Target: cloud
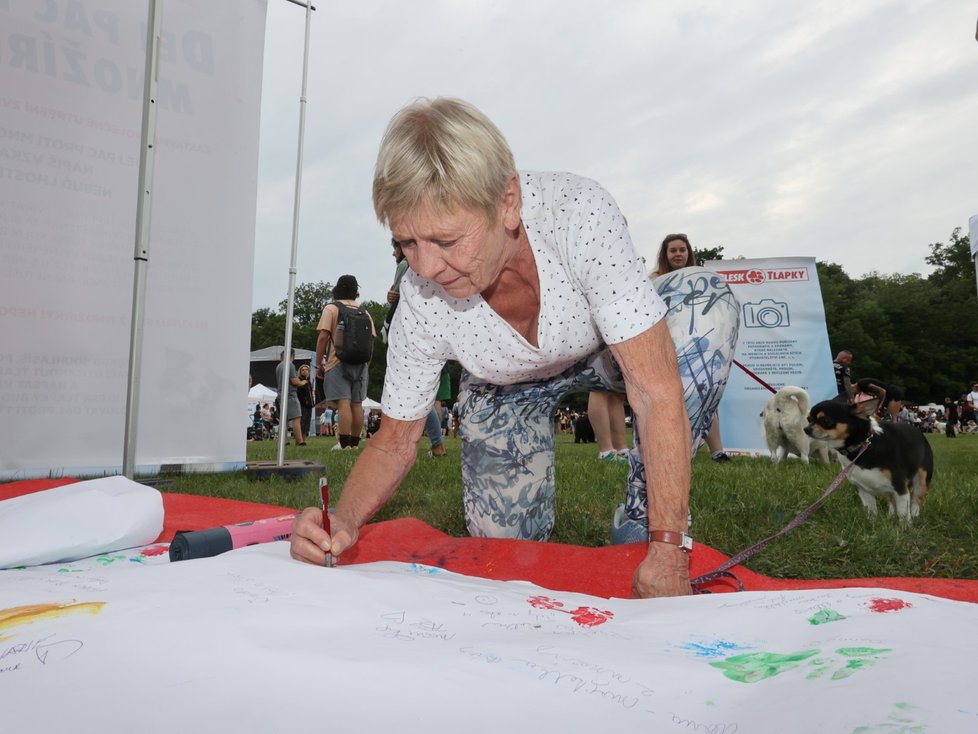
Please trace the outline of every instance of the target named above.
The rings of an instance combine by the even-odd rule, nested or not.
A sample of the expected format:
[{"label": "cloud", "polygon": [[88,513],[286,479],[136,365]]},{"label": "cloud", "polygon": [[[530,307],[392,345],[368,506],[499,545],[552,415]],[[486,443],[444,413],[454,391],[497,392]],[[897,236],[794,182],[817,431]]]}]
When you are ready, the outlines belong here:
[{"label": "cloud", "polygon": [[[465,97],[487,112],[507,136],[521,168],[569,170],[600,180],[620,202],[642,254],[652,257],[665,231],[685,231],[701,246],[724,245],[727,256],[808,256],[839,263],[855,278],[868,271],[926,272],[927,243],[943,240],[978,210],[973,181],[978,162],[972,131],[978,110],[974,16],[939,0],[836,2],[802,5],[769,1],[661,3],[515,2],[472,3],[388,0],[370,3],[332,2],[313,13],[297,282],[333,280],[342,272],[356,273],[365,299],[383,300],[393,273],[387,234],[375,220],[369,195],[376,148],[390,115],[413,97],[447,95]],[[281,0],[269,3],[263,97],[254,306],[276,305],[287,289],[298,121],[303,10]]]}]

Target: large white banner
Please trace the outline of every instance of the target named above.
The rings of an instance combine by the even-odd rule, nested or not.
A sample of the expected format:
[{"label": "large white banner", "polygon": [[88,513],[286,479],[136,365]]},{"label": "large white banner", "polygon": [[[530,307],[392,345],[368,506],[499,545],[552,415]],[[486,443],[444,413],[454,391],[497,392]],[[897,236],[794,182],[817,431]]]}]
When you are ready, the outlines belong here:
[{"label": "large white banner", "polygon": [[[705,264],[722,275],[741,304],[741,324],[735,359],[775,390],[790,384],[808,390],[813,403],[833,397],[837,393],[818,277],[814,258],[773,258],[711,261]],[[719,410],[722,440],[725,447],[733,450],[768,453],[760,413],[773,393],[736,365],[731,369],[729,379]]]},{"label": "large white banner", "polygon": [[[0,478],[119,472],[122,460],[131,303],[147,3],[130,0],[0,0],[0,377]],[[209,469],[243,466],[245,445],[240,415],[247,386],[265,0],[185,0],[162,3],[157,142],[136,461],[139,473],[170,465]]]},{"label": "large white banner", "polygon": [[662,734],[911,734],[973,734],[977,717],[973,685],[978,605],[877,587],[707,594],[659,599],[611,599],[549,589],[521,581],[492,581],[413,563],[345,563],[332,570],[291,560],[287,541],[250,546],[213,557],[167,563],[127,551],[71,563],[0,572],[0,609],[4,609],[0,697],[6,733],[130,734],[312,732],[423,732],[427,734],[647,733]]}]

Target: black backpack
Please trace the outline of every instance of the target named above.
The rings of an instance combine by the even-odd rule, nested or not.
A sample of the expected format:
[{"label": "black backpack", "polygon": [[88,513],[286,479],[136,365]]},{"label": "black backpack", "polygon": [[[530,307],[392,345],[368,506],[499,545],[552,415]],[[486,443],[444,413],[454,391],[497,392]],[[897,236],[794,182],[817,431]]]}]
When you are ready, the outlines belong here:
[{"label": "black backpack", "polygon": [[337,357],[343,363],[354,365],[360,365],[369,362],[372,356],[373,346],[373,333],[371,320],[367,312],[361,307],[353,307],[334,301],[339,311],[339,315],[335,334],[332,339],[333,347]]}]

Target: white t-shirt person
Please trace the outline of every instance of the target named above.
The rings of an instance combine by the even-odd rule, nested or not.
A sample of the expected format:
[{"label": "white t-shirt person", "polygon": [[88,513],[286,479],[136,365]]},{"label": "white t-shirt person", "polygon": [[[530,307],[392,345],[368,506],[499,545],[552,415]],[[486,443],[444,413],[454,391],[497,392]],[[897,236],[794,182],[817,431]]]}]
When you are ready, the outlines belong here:
[{"label": "white t-shirt person", "polygon": [[499,386],[554,377],[607,345],[622,342],[647,330],[666,315],[666,306],[651,285],[629,235],[625,221],[611,195],[595,181],[567,173],[521,172],[522,221],[535,259],[541,288],[537,346],[533,346],[478,295],[453,299],[440,286],[409,270],[401,282],[400,302],[392,324],[383,399],[384,414],[407,421],[423,418],[428,409],[445,360],[457,360],[477,380]]}]

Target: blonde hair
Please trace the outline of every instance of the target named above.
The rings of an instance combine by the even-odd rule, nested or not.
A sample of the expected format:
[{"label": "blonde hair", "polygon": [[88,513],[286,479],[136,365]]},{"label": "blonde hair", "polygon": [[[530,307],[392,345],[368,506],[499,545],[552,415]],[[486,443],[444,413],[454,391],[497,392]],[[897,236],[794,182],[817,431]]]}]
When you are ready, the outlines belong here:
[{"label": "blonde hair", "polygon": [[465,101],[453,98],[440,97],[433,100],[421,98],[404,107],[392,118],[383,137],[377,159],[373,184],[373,200],[376,216],[383,225],[389,226],[392,218],[415,209],[424,202],[443,212],[462,207],[494,217],[507,184],[516,171],[513,155],[502,133],[481,111]]}]

